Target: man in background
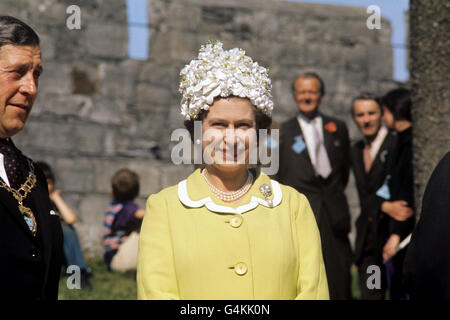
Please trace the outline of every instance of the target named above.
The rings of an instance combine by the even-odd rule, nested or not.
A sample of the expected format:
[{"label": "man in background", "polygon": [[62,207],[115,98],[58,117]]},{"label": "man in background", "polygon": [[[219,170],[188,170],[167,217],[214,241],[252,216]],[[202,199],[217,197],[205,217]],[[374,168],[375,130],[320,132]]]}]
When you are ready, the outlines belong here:
[{"label": "man in background", "polygon": [[[382,255],[383,249],[393,233],[392,223],[394,222],[384,207],[385,202],[378,199],[390,200],[388,187],[390,176],[390,160],[397,142],[396,134],[388,130],[382,123],[383,110],[377,97],[370,93],[363,93],[352,100],[352,115],[354,120],[363,136],[361,140],[357,141],[351,148],[351,159],[359,197],[361,211],[356,223],[355,260],[358,270],[361,299],[366,300],[381,300],[385,299],[386,283],[386,274]],[[368,266],[379,266],[382,278],[378,286],[368,286],[367,280],[372,275]],[[405,206],[403,201],[391,201],[389,205],[389,209],[397,212],[411,209]]]},{"label": "man in background", "polygon": [[315,215],[321,237],[323,254],[330,294],[330,299],[351,299],[351,281],[350,270],[352,262],[352,254],[348,235],[350,231],[350,215],[349,208],[344,191],[348,181],[350,167],[349,152],[350,144],[347,127],[344,122],[319,112],[319,107],[325,94],[325,88],[323,80],[316,73],[309,72],[298,75],[293,84],[293,96],[299,111],[297,115],[282,124],[280,136],[280,165],[277,178],[281,183],[289,185],[305,195],[309,201]]}]

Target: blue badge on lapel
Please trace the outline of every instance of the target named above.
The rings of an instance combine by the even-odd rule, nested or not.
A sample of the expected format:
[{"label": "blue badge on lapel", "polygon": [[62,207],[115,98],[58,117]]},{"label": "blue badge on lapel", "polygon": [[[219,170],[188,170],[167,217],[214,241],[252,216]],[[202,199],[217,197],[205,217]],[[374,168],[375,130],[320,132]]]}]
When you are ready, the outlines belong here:
[{"label": "blue badge on lapel", "polygon": [[389,188],[386,184],[382,184],[384,185],[376,192],[376,195],[386,200],[389,200],[391,196],[390,197],[390,192]]},{"label": "blue badge on lapel", "polygon": [[302,136],[300,135],[295,137],[295,141],[293,145],[292,146],[292,150],[298,154],[300,154],[306,147],[306,145],[304,141]]}]

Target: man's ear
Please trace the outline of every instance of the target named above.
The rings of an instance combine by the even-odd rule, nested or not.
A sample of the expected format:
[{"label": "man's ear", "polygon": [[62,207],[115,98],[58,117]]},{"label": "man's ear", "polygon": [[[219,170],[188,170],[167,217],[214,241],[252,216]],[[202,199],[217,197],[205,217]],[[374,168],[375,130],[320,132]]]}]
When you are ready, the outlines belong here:
[{"label": "man's ear", "polygon": [[112,186],[109,190],[110,194],[113,195],[113,191]]}]

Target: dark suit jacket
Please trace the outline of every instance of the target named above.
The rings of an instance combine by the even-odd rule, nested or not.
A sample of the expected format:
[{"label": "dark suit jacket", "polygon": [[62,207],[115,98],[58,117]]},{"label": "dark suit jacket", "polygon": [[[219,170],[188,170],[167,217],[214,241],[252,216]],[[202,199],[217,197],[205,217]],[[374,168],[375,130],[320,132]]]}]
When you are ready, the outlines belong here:
[{"label": "dark suit jacket", "polygon": [[[349,156],[350,141],[345,123],[337,119],[321,114],[324,128],[323,132],[325,145],[332,169],[330,176],[326,179],[316,176],[306,147],[301,153],[297,154],[292,148],[296,136],[303,135],[301,128],[296,117],[290,119],[282,125],[280,137],[280,165],[277,178],[281,183],[291,186],[306,196],[309,201],[314,212],[321,236],[323,253],[331,299],[349,299],[350,270],[352,255],[348,235],[350,231],[350,216],[348,203],[344,192],[348,181],[350,165]],[[324,127],[331,122],[335,123],[337,131],[330,132]]]},{"label": "dark suit jacket", "polygon": [[[397,142],[395,147],[388,156],[387,165],[389,178],[387,183],[390,193],[390,197],[389,201],[405,200],[410,207],[414,209],[414,185],[412,159],[413,155],[412,150],[412,127],[402,132],[397,132]],[[393,219],[389,219],[389,234],[398,234],[402,240],[412,232],[415,222],[415,218],[414,215],[405,221],[397,221]],[[375,207],[381,207],[382,202],[387,200],[375,195]]]},{"label": "dark suit jacket", "polygon": [[62,234],[59,216],[50,214],[51,208],[48,192],[47,182],[41,170],[34,165],[37,180],[36,185],[27,197],[24,204],[32,210],[37,221],[37,235],[33,236],[18,209],[18,203],[11,193],[4,188],[0,188],[0,274],[2,278],[0,282],[0,299],[39,300],[57,299],[59,277],[61,272],[61,265],[63,257]]},{"label": "dark suit jacket", "polygon": [[381,211],[380,207],[382,202],[376,197],[376,193],[383,185],[390,168],[388,159],[390,159],[395,147],[397,141],[397,137],[395,133],[389,132],[382,144],[374,160],[370,170],[367,174],[364,169],[363,152],[365,144],[363,140],[358,141],[351,147],[351,160],[360,202],[361,211],[356,223],[355,260],[358,265],[362,258],[366,254],[374,255],[377,251],[377,254],[381,260],[381,253],[380,248],[382,248],[389,234],[389,228],[392,219]]},{"label": "dark suit jacket", "polygon": [[407,249],[403,272],[406,286],[411,299],[450,299],[450,195],[450,152],[448,152],[434,170],[426,187],[422,203],[422,212],[417,225],[413,232],[410,245]]}]

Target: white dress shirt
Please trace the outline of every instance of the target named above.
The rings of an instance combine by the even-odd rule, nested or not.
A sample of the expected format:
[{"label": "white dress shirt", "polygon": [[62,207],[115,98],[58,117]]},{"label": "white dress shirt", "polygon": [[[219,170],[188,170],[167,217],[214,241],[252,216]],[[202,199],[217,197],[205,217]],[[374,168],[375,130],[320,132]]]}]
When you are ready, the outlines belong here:
[{"label": "white dress shirt", "polygon": [[388,133],[388,129],[383,125],[382,125],[379,130],[376,137],[372,142],[370,145],[370,155],[372,159],[373,160],[374,160],[378,152]]},{"label": "white dress shirt", "polygon": [[315,135],[313,131],[314,130],[313,125],[316,128],[318,133],[324,142],[323,131],[323,126],[322,128],[323,121],[320,115],[316,116],[313,120],[310,121],[300,113],[297,117],[300,126],[303,133],[303,138],[306,144],[309,156],[313,165],[316,164],[316,156],[315,151],[316,141],[314,140]]},{"label": "white dress shirt", "polygon": [[10,185],[6,172],[4,165],[4,156],[1,152],[0,155],[0,175],[1,179],[5,182],[8,187],[10,186]]}]

